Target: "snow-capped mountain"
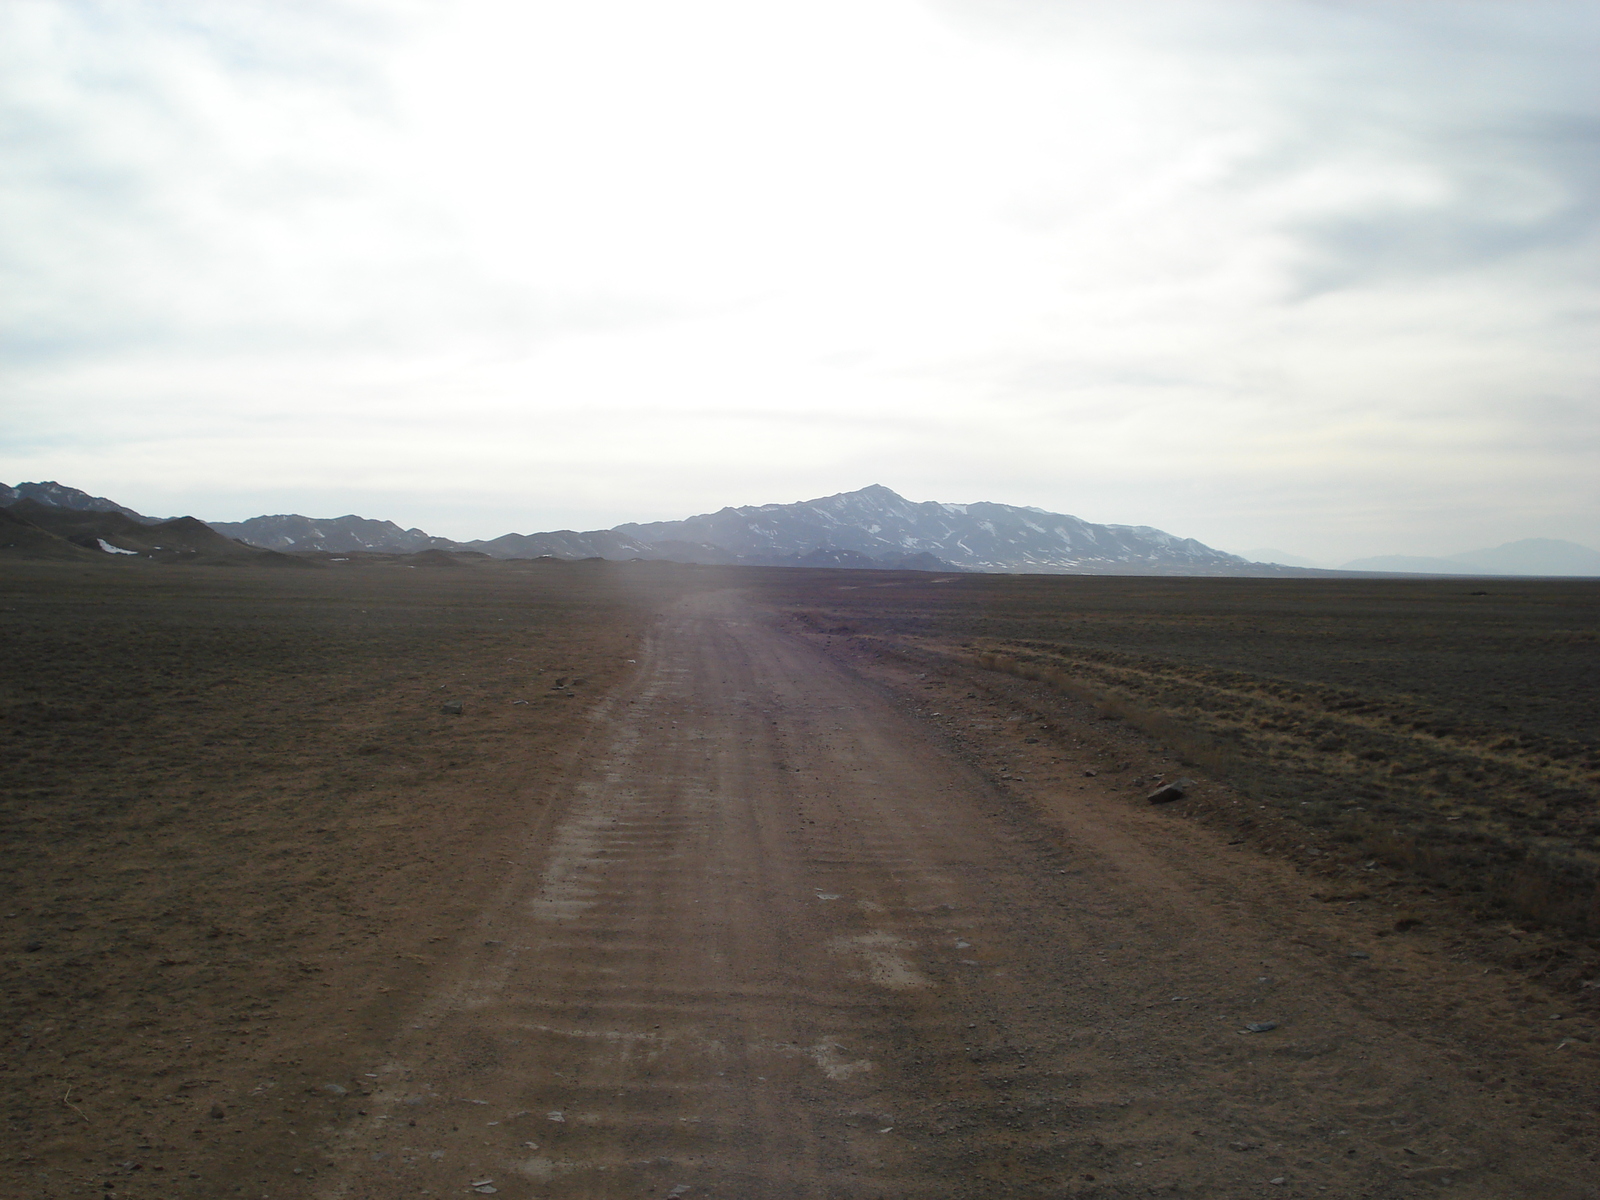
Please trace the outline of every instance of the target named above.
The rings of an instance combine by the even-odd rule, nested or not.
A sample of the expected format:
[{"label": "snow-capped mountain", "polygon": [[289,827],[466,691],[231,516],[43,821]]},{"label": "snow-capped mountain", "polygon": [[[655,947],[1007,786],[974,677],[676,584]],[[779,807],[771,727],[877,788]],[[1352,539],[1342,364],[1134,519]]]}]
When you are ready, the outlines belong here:
[{"label": "snow-capped mountain", "polygon": [[374,520],[353,515],[322,519],[310,518],[296,514],[256,516],[241,522],[207,522],[216,531],[259,547],[283,551],[329,551],[333,552],[372,551],[407,553],[428,549],[459,549],[461,545],[446,538],[432,536],[419,529],[406,530],[391,521]]},{"label": "snow-capped mountain", "polygon": [[682,561],[776,565],[817,565],[827,562],[903,567],[915,556],[919,568],[1014,572],[1088,572],[1128,570],[1182,573],[1231,570],[1246,564],[1244,559],[1150,527],[1096,524],[1066,515],[996,503],[952,504],[908,501],[887,487],[874,485],[859,490],[797,503],[733,507],[679,521],[622,524],[609,530],[516,535],[468,544],[496,557],[553,554],[563,557],[670,558]]},{"label": "snow-capped mountain", "polygon": [[782,558],[827,547],[871,556],[927,554],[959,567],[980,571],[1073,572],[1123,569],[1184,570],[1233,567],[1246,560],[1147,526],[1103,525],[1038,509],[987,502],[964,504],[908,501],[887,487],[875,485],[858,490],[798,503],[729,508],[683,521],[620,525],[613,531],[649,544],[668,538],[715,545],[745,560]]},{"label": "snow-capped mountain", "polygon": [[[462,543],[385,521],[360,517],[312,518],[296,514],[261,516],[238,522],[209,522],[211,530],[249,546],[285,552],[409,554],[427,550],[474,551],[498,558],[538,557],[672,560],[685,563],[1049,573],[1272,574],[1289,569],[1248,563],[1244,558],[1148,526],[1104,525],[1035,508],[987,502],[964,504],[909,501],[885,486],[877,486],[796,503],[733,507],[676,521],[624,524],[605,530],[507,534],[494,539]],[[160,522],[104,499],[53,482],[0,488],[0,507],[30,501],[59,513],[102,514],[148,525]]]},{"label": "snow-capped mountain", "polygon": [[188,561],[201,554],[211,559],[260,554],[255,549],[238,544],[192,516],[161,520],[128,513],[120,508],[94,509],[45,504],[30,498],[14,502],[4,509],[13,522],[24,523],[82,549],[114,555],[140,556],[171,561]]},{"label": "snow-capped mountain", "polygon": [[141,523],[152,524],[168,519],[157,517],[147,517],[104,497],[95,497],[84,491],[52,481],[23,482],[14,487],[0,483],[0,507],[8,507],[20,501],[30,500],[45,507],[88,512],[115,512]]}]

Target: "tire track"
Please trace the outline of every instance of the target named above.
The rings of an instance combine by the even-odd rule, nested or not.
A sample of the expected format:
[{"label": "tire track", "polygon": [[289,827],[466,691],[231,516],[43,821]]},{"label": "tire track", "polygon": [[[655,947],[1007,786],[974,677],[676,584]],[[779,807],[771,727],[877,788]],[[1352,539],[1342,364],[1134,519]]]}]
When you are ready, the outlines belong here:
[{"label": "tire track", "polygon": [[[1324,964],[1158,870],[1114,839],[1061,841],[1000,796],[883,696],[801,641],[778,634],[729,593],[694,596],[663,619],[643,654],[638,680],[607,703],[593,755],[541,860],[485,920],[486,946],[399,1038],[319,1195],[333,1200],[480,1189],[517,1197],[729,1196],[784,1200],[1146,1194],[1230,1195],[1271,1185],[1276,1195],[1430,1195],[1449,1178],[1454,1195],[1581,1195],[1560,1151],[1536,1134],[1489,1123],[1431,1078],[1441,1067],[1424,1046],[1359,1014]],[[1274,1014],[1285,1032],[1252,1040],[1238,1032],[1247,1020]]]}]

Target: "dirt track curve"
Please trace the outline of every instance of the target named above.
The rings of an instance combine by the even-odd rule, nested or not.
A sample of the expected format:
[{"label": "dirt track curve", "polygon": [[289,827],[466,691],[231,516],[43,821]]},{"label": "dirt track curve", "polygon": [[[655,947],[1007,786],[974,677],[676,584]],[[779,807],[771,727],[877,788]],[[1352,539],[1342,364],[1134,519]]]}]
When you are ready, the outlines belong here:
[{"label": "dirt track curve", "polygon": [[386,1061],[371,1064],[367,1107],[316,1186],[320,1200],[487,1194],[515,1197],[927,1198],[1164,1195],[1575,1197],[1594,1195],[1577,1148],[1516,1103],[1479,1088],[1493,1073],[1462,1040],[1409,1028],[1389,1011],[1384,963],[1324,936],[1315,946],[1272,913],[1277,868],[1221,859],[1205,830],[1064,806],[1054,816],[995,788],[885,691],[724,591],[683,601],[655,628],[632,683],[598,706],[588,761],[545,820],[506,846],[507,882],[454,975],[406,1025]]}]

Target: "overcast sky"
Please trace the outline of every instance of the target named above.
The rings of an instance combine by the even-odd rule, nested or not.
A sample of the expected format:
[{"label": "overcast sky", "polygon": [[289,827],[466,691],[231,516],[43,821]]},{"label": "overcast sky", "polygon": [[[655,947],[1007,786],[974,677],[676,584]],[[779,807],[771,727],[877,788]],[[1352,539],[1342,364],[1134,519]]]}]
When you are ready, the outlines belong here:
[{"label": "overcast sky", "polygon": [[1600,5],[1589,0],[760,0],[47,2],[0,4],[0,480],[58,479],[154,514],[359,513],[462,538],[685,516],[731,504],[786,502],[882,482],[914,500],[994,500],[1163,529],[1235,551],[1270,545],[1329,563],[1374,553],[1452,553],[1537,535],[1600,545],[1600,254]]}]

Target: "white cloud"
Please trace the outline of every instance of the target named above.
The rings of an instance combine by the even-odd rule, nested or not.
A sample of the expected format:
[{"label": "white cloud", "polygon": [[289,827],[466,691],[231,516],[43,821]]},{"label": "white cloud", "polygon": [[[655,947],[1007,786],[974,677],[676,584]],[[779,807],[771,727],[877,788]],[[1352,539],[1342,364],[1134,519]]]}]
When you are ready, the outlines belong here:
[{"label": "white cloud", "polygon": [[155,511],[187,505],[215,517],[335,504],[467,537],[544,524],[600,525],[884,482],[922,498],[999,499],[1168,528],[1225,545],[1275,544],[1318,557],[1443,549],[1542,534],[1600,543],[1593,469],[1594,147],[1600,116],[1584,90],[1598,24],[1589,5],[1196,0],[1128,4],[692,3],[47,4],[22,1],[0,12],[8,170],[0,184],[8,407],[0,470],[19,479],[53,476]]}]

